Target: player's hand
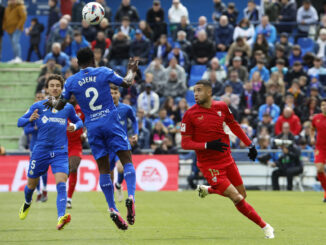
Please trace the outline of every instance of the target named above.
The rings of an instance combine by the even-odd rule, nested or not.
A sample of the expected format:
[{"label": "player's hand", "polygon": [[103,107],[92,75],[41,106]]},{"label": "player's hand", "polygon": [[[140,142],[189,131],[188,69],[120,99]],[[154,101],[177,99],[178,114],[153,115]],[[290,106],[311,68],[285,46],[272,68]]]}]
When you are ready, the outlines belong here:
[{"label": "player's hand", "polygon": [[31,116],[30,115],[29,121],[31,122],[37,120],[40,116],[38,113],[38,109],[35,109]]},{"label": "player's hand", "polygon": [[76,125],[72,123],[69,123],[68,127],[67,125],[67,131],[70,132],[74,132],[76,129]]},{"label": "player's hand", "polygon": [[218,140],[214,140],[206,143],[206,149],[215,150],[221,152],[225,152],[229,146],[230,145],[224,144],[226,143],[221,142],[221,139],[216,139]]},{"label": "player's hand", "polygon": [[255,149],[255,145],[251,145],[253,146],[250,146],[248,156],[252,161],[255,161],[256,158],[258,153],[257,152],[256,147]]},{"label": "player's hand", "polygon": [[138,68],[138,66],[139,60],[137,60],[132,57],[130,59],[129,57],[128,70],[131,70],[133,72],[137,72]]}]

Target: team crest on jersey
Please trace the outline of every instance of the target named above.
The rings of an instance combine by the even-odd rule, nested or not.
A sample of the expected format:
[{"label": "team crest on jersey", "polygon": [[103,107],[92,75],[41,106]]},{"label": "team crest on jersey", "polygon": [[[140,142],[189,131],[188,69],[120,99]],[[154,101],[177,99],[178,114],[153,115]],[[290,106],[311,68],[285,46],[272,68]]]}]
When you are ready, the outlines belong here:
[{"label": "team crest on jersey", "polygon": [[217,177],[216,176],[212,178],[212,181],[216,183],[217,181]]},{"label": "team crest on jersey", "polygon": [[182,132],[186,132],[186,125],[187,124],[183,123],[182,122],[180,131]]},{"label": "team crest on jersey", "polygon": [[220,116],[221,118],[222,114],[221,111],[217,111],[218,116]]},{"label": "team crest on jersey", "polygon": [[54,107],[52,110],[52,114],[53,112],[54,114],[58,112],[58,109],[57,111]]},{"label": "team crest on jersey", "polygon": [[29,173],[31,175],[35,174],[34,173],[33,170],[30,170]]},{"label": "team crest on jersey", "polygon": [[43,116],[42,119],[41,119],[44,124],[46,124],[48,122],[48,118],[45,116]]}]

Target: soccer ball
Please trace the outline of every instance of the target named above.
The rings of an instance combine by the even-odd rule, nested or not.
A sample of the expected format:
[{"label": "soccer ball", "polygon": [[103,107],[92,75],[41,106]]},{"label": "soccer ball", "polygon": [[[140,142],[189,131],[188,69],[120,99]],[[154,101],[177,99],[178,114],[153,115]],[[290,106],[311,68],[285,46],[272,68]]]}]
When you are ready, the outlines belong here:
[{"label": "soccer ball", "polygon": [[104,16],[104,9],[101,4],[100,4],[96,2],[91,2],[87,4],[86,4],[83,9],[82,12],[82,16],[85,21],[89,24],[91,25],[95,25],[99,24],[102,20]]}]

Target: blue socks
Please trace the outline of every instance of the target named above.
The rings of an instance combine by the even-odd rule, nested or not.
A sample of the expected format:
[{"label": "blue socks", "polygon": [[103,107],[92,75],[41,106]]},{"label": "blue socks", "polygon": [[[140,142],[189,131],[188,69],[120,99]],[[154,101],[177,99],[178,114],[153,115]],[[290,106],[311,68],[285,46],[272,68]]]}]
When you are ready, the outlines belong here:
[{"label": "blue socks", "polygon": [[111,174],[100,174],[99,183],[103,193],[104,193],[106,200],[108,204],[109,208],[113,208],[114,210],[118,212],[118,210],[115,205],[114,196],[114,190],[110,175]]},{"label": "blue socks", "polygon": [[120,184],[121,185],[124,179],[124,173],[122,173],[118,172],[118,181],[117,179],[118,184]]},{"label": "blue socks", "polygon": [[128,163],[124,165],[124,177],[126,181],[128,193],[128,196],[132,195],[134,199],[135,194],[136,184],[136,176],[134,167],[132,163]]},{"label": "blue socks", "polygon": [[32,200],[32,196],[34,191],[34,189],[29,189],[27,185],[26,185],[24,189],[25,198],[25,202],[28,204],[30,204]]},{"label": "blue socks", "polygon": [[43,185],[44,189],[46,189],[47,183],[47,173],[46,173],[43,175],[42,176]]},{"label": "blue socks", "polygon": [[56,185],[57,191],[57,209],[58,217],[64,216],[65,214],[67,198],[66,185],[66,183],[62,182],[61,182]]}]

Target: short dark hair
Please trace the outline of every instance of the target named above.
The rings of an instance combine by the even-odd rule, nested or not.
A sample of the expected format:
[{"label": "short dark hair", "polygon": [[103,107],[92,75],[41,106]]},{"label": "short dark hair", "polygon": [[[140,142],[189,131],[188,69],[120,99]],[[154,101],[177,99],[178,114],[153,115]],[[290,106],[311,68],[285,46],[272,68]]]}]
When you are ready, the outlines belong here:
[{"label": "short dark hair", "polygon": [[207,80],[200,80],[194,85],[203,85],[203,86],[212,88],[212,87],[211,83]]},{"label": "short dark hair", "polygon": [[321,103],[326,102],[326,98],[325,98],[321,100]]},{"label": "short dark hair", "polygon": [[79,66],[84,66],[90,64],[94,62],[94,55],[92,50],[88,47],[84,48],[83,48],[78,51],[77,56]]},{"label": "short dark hair", "polygon": [[61,75],[55,74],[51,74],[46,81],[45,86],[45,88],[48,88],[49,82],[49,81],[53,80],[57,80],[60,81],[62,90],[64,86],[64,79]]},{"label": "short dark hair", "polygon": [[111,83],[110,86],[110,88],[111,90],[115,90],[119,91],[119,87]]}]

